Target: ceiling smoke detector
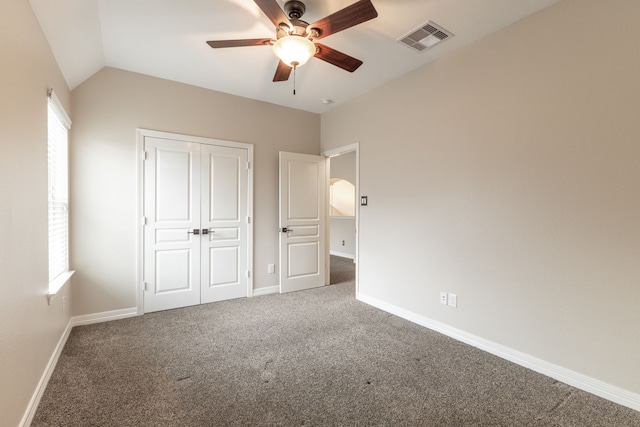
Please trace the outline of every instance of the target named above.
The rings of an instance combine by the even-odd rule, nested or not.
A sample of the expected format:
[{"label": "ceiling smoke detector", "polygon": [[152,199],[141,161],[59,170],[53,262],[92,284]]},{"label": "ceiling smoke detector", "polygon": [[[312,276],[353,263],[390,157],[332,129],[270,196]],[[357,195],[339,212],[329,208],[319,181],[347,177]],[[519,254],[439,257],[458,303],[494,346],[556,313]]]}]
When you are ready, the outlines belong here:
[{"label": "ceiling smoke detector", "polygon": [[425,51],[434,46],[454,36],[454,34],[437,25],[431,21],[430,21],[397,40],[400,44],[404,45],[416,51],[421,52]]}]

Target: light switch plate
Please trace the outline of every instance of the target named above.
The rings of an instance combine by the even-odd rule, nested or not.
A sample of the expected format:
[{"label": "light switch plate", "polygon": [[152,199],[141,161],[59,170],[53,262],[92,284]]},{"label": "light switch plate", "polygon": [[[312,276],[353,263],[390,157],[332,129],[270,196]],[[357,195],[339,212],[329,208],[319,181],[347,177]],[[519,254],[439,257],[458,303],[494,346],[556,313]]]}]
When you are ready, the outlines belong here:
[{"label": "light switch plate", "polygon": [[457,307],[457,295],[455,294],[450,294],[452,293],[448,294],[448,305],[452,307]]}]

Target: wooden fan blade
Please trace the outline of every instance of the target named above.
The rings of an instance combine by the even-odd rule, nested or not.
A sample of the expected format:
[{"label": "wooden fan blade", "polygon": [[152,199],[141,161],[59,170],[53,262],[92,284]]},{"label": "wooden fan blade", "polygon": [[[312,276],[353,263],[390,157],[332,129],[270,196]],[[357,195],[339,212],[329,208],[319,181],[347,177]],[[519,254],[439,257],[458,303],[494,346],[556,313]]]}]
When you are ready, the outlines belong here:
[{"label": "wooden fan blade", "polygon": [[320,39],[377,17],[379,15],[370,0],[361,0],[316,22],[308,26],[308,28],[317,30],[318,34],[314,39]]},{"label": "wooden fan blade", "polygon": [[230,40],[208,41],[206,42],[213,48],[225,48],[234,47],[255,46],[270,45],[272,40],[271,38],[262,38],[258,39],[248,39]]},{"label": "wooden fan blade", "polygon": [[262,11],[270,20],[277,29],[280,23],[285,23],[290,26],[291,25],[290,21],[287,16],[275,0],[254,0],[257,5],[259,6]]},{"label": "wooden fan blade", "polygon": [[290,67],[280,60],[273,79],[273,82],[287,81],[288,80],[292,70],[292,67]]},{"label": "wooden fan blade", "polygon": [[315,43],[317,50],[315,57],[338,67],[350,72],[353,72],[363,64],[363,62],[359,60],[327,46],[319,43]]}]

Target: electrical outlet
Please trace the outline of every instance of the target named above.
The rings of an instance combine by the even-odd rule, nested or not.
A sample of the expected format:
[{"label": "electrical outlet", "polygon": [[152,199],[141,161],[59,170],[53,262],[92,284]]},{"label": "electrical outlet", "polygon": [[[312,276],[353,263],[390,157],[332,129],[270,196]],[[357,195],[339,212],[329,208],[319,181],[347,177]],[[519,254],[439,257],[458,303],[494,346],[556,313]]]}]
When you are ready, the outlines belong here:
[{"label": "electrical outlet", "polygon": [[274,274],[275,272],[275,264],[268,264],[268,273],[270,274]]},{"label": "electrical outlet", "polygon": [[345,240],[342,240],[342,246],[345,246]]},{"label": "electrical outlet", "polygon": [[440,292],[440,303],[444,305],[447,305],[448,299],[447,293],[445,292]]},{"label": "electrical outlet", "polygon": [[448,294],[448,305],[452,307],[457,308],[457,295],[455,294],[450,294],[452,293]]}]

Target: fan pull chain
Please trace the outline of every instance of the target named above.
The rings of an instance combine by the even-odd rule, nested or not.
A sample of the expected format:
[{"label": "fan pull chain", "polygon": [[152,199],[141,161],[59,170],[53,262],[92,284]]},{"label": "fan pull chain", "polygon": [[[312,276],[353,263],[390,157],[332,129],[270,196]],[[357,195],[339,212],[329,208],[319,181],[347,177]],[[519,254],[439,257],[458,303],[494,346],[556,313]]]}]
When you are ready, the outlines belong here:
[{"label": "fan pull chain", "polygon": [[293,89],[293,94],[295,97],[296,93],[296,68],[298,67],[294,67],[294,79],[293,84],[294,82]]},{"label": "fan pull chain", "polygon": [[292,62],[293,70],[293,94],[295,97],[296,93],[296,71],[298,63],[298,62],[293,61],[295,62]]}]

